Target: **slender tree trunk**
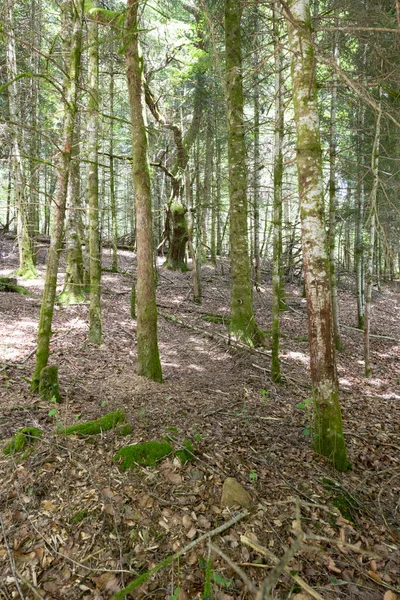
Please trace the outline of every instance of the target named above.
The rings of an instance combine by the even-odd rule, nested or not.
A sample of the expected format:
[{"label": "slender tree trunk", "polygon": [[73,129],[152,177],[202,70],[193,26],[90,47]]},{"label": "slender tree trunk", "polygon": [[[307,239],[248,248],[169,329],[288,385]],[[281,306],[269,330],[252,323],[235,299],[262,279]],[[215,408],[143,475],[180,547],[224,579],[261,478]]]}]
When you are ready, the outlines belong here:
[{"label": "slender tree trunk", "polygon": [[63,290],[58,299],[59,303],[64,305],[84,303],[86,300],[83,290],[83,267],[82,244],[82,211],[80,177],[80,132],[79,119],[78,115],[75,122],[74,141],[71,150],[71,155],[70,170],[68,182],[67,205],[66,237],[66,271]]},{"label": "slender tree trunk", "polygon": [[118,240],[117,217],[117,212],[115,192],[115,185],[114,152],[114,81],[113,66],[114,68],[113,55],[114,49],[112,45],[111,50],[111,62],[110,69],[111,71],[109,91],[110,95],[110,117],[111,115],[110,129],[109,152],[110,156],[109,160],[110,182],[111,235],[112,245],[112,271],[117,273],[118,269],[117,238]]},{"label": "slender tree trunk", "polygon": [[377,116],[375,136],[373,147],[371,163],[371,167],[373,178],[373,183],[370,196],[370,236],[368,250],[366,275],[365,290],[365,317],[364,340],[364,348],[365,376],[370,378],[371,374],[370,353],[370,334],[371,312],[372,290],[374,255],[375,236],[377,207],[377,194],[379,182],[379,163],[380,141],[381,117],[381,111],[380,109]]},{"label": "slender tree trunk", "polygon": [[283,173],[283,147],[284,125],[284,91],[282,57],[282,50],[280,42],[279,11],[279,3],[275,1],[273,9],[274,40],[275,58],[275,120],[274,171],[273,176],[274,193],[273,216],[273,249],[272,282],[273,289],[272,304],[272,333],[271,338],[272,360],[271,376],[273,381],[278,384],[281,380],[279,354],[280,338],[280,312],[282,308],[284,297],[284,291],[282,271],[282,195]]},{"label": "slender tree trunk", "polygon": [[77,105],[77,93],[81,56],[82,34],[83,0],[71,8],[73,15],[73,27],[71,37],[71,48],[69,64],[69,76],[66,80],[64,93],[65,101],[65,112],[63,129],[62,148],[58,168],[58,178],[55,199],[54,213],[50,245],[39,322],[35,370],[32,379],[31,390],[36,391],[39,386],[41,371],[48,364],[51,329],[56,291],[59,262],[59,258],[62,248],[62,242],[68,185],[69,171],[71,156],[71,149],[73,145],[74,128]]},{"label": "slender tree trunk", "polygon": [[137,315],[137,340],[138,374],[156,381],[162,382],[162,373],[157,340],[157,313],[155,291],[153,257],[150,171],[148,155],[148,147],[146,110],[143,85],[143,58],[141,54],[138,37],[138,0],[127,0],[127,10],[125,26],[125,39],[124,43],[132,130],[133,179],[136,209],[137,235],[137,288],[136,293]]},{"label": "slender tree trunk", "polygon": [[88,156],[89,160],[88,175],[89,235],[90,269],[90,310],[89,341],[94,344],[101,344],[102,338],[101,293],[101,255],[99,229],[98,150],[98,112],[99,108],[98,87],[99,78],[98,71],[99,60],[98,39],[98,24],[94,22],[88,23],[89,57],[88,67],[89,71],[88,136]]},{"label": "slender tree trunk", "polygon": [[192,191],[189,171],[187,168],[185,178],[185,184],[186,202],[188,209],[188,242],[189,254],[192,261],[192,271],[193,293],[193,301],[198,304],[201,304],[202,299],[201,282],[199,271],[199,266],[201,270],[201,262],[198,258],[197,253],[200,249],[197,244],[196,247],[193,242],[194,224],[194,215],[195,213],[193,205]]},{"label": "slender tree trunk", "polygon": [[[332,301],[332,325],[336,349],[341,351],[342,347],[340,336],[339,323],[338,293],[336,271],[336,187],[336,167],[337,145],[336,135],[337,125],[337,73],[334,68],[331,101],[329,152],[329,229],[328,234],[329,254]],[[334,32],[333,53],[336,62],[338,58],[337,32]],[[335,26],[338,23],[337,14],[335,14]]]},{"label": "slender tree trunk", "polygon": [[[253,166],[253,222],[254,226],[253,237],[253,251],[252,256],[254,263],[254,279],[256,284],[261,284],[261,278],[260,243],[260,184],[261,186],[260,169],[260,90],[258,69],[254,76],[254,98],[253,102],[254,118],[254,143]],[[259,40],[257,34],[255,38],[254,61],[254,65],[257,70],[259,59],[259,50],[258,46]],[[259,26],[259,9],[257,4],[254,5],[254,27],[256,32],[258,32]]]},{"label": "slender tree trunk", "polygon": [[312,27],[308,0],[291,0],[289,4],[295,24],[288,18],[289,37],[291,56],[292,84],[297,143],[297,162],[299,182],[300,208],[302,232],[303,265],[307,300],[311,374],[313,387],[314,407],[314,445],[316,452],[328,458],[338,470],[346,470],[349,466],[343,432],[342,419],[339,398],[335,354],[335,346],[332,331],[332,302],[330,286],[330,276],[324,219],[324,202],[321,146],[319,132],[314,55],[312,44]]},{"label": "slender tree trunk", "polygon": [[214,149],[213,142],[214,140],[212,126],[211,115],[210,112],[207,116],[206,147],[204,181],[202,215],[202,245],[201,252],[202,262],[207,262],[208,230],[208,216],[211,208],[212,200],[212,182],[213,160],[213,153]]},{"label": "slender tree trunk", "polygon": [[231,270],[231,335],[252,346],[261,342],[261,336],[254,317],[252,299],[252,288],[248,247],[248,226],[247,219],[248,215],[246,190],[247,186],[246,151],[244,132],[243,106],[242,65],[241,40],[241,8],[237,0],[225,0],[226,80],[227,105],[228,117],[227,123],[228,135],[229,190],[230,208],[230,248]]},{"label": "slender tree trunk", "polygon": [[8,92],[11,140],[12,166],[14,177],[14,201],[17,219],[17,236],[19,256],[19,267],[16,273],[26,279],[35,278],[37,274],[34,263],[29,233],[29,226],[27,204],[27,196],[25,192],[25,185],[26,181],[23,162],[21,154],[21,128],[20,92],[17,77],[17,67],[15,45],[13,15],[13,2],[7,2],[6,25],[7,38],[6,59],[7,75],[9,82],[7,88]]}]

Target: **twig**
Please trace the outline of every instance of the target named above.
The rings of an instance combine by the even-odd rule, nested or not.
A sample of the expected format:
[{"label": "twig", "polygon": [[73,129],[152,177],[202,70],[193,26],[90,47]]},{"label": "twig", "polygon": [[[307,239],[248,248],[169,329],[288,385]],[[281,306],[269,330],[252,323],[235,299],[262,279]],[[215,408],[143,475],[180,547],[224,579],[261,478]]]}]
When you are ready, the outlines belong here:
[{"label": "twig", "polygon": [[137,578],[125,588],[118,592],[113,596],[113,600],[124,600],[127,594],[131,593],[138,587],[149,579],[153,575],[179,558],[193,548],[205,540],[210,538],[224,531],[248,515],[249,511],[245,509],[230,520],[213,530],[202,535],[174,554],[168,557],[154,567]]},{"label": "twig", "polygon": [[[279,558],[270,551],[247,537],[242,535],[240,539],[243,544],[249,546],[257,552],[269,558],[276,564],[280,563],[279,562]],[[293,574],[287,565],[283,570],[292,577],[297,584],[301,587],[311,596],[316,600],[324,600],[322,596],[321,596],[299,576]]]},{"label": "twig", "polygon": [[239,576],[245,584],[250,592],[255,595],[257,592],[257,588],[242,569],[227,556],[219,547],[215,545],[210,542],[209,546],[212,551],[220,556]]},{"label": "twig", "polygon": [[7,540],[6,533],[3,520],[0,513],[0,523],[4,542],[7,552],[9,559],[10,564],[12,573],[18,592],[20,596],[21,600],[26,600],[21,589],[16,572],[13,557]]}]

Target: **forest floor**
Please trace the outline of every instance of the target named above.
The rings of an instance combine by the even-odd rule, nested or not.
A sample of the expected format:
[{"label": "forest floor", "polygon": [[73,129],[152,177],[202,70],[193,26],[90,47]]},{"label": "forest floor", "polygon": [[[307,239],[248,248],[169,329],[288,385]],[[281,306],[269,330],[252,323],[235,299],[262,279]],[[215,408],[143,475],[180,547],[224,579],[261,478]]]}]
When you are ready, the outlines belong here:
[{"label": "forest floor", "polygon": [[[268,347],[253,352],[229,345],[226,325],[205,320],[209,314],[229,316],[229,278],[227,263],[202,266],[203,304],[197,305],[192,302],[191,273],[176,273],[160,269],[157,296],[159,311],[159,344],[165,383],[159,385],[136,376],[136,321],[130,318],[130,293],[135,264],[134,254],[122,250],[119,255],[120,273],[103,272],[103,344],[97,348],[87,343],[88,305],[55,309],[50,363],[58,365],[63,402],[55,408],[29,392],[29,379],[32,374],[46,249],[40,249],[39,279],[24,283],[33,295],[0,292],[0,444],[22,427],[37,426],[45,432],[27,457],[0,455],[0,599],[106,599],[170,555],[193,541],[193,548],[139,586],[130,598],[192,599],[208,596],[218,600],[254,598],[234,568],[239,567],[256,587],[268,576],[272,587],[270,598],[394,600],[400,597],[400,285],[388,284],[373,296],[372,378],[363,378],[363,334],[354,328],[356,311],[353,279],[341,277],[340,312],[344,350],[337,355],[346,443],[353,469],[343,475],[334,471],[324,459],[314,455],[310,447],[310,407],[305,401],[310,395],[306,305],[298,286],[287,285],[288,311],[281,314],[283,385],[273,385],[269,377],[270,359]],[[172,455],[155,466],[122,472],[113,458],[119,447],[144,441],[161,440],[169,434],[176,448],[185,440],[192,440],[196,461],[184,464]],[[98,417],[121,408],[134,431],[127,437],[118,437],[114,430],[87,438],[56,436],[56,424],[70,425]],[[227,477],[234,477],[249,491],[252,501],[248,514],[221,506],[221,487]],[[258,325],[267,332],[271,326],[271,281],[269,274],[253,297]],[[12,273],[18,259],[12,241],[0,241],[1,277]],[[272,571],[275,557],[286,555],[288,567]],[[212,531],[237,515],[238,521],[218,535]],[[110,267],[110,252],[104,250],[103,265]],[[295,552],[299,534],[304,539],[301,548]]]}]

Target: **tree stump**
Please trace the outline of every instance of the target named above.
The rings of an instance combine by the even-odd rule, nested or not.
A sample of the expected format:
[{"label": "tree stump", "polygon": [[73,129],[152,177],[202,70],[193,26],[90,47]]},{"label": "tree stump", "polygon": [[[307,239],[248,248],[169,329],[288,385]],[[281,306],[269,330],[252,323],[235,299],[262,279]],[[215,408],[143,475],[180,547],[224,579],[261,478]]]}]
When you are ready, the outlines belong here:
[{"label": "tree stump", "polygon": [[52,402],[59,403],[61,400],[61,396],[59,391],[58,376],[58,366],[48,366],[43,368],[40,374],[39,391],[39,395],[45,400]]}]

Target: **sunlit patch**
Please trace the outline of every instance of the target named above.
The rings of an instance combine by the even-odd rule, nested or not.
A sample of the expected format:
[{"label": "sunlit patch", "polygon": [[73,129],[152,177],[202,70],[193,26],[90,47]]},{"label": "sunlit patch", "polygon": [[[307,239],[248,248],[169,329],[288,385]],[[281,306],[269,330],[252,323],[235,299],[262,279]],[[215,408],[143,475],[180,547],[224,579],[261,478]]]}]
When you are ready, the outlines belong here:
[{"label": "sunlit patch", "polygon": [[293,352],[291,351],[281,355],[285,358],[291,359],[300,362],[305,365],[309,366],[309,356],[304,354],[305,353],[297,352]]},{"label": "sunlit patch", "polygon": [[3,336],[0,346],[0,360],[7,361],[20,359],[27,351],[31,350],[31,343],[32,343],[37,330],[37,321],[29,319],[19,319],[17,323],[14,321],[2,324],[2,330]]},{"label": "sunlit patch", "polygon": [[205,371],[204,367],[197,365],[192,363],[192,364],[187,365],[187,368],[191,369],[193,371],[199,372],[203,372]]}]

